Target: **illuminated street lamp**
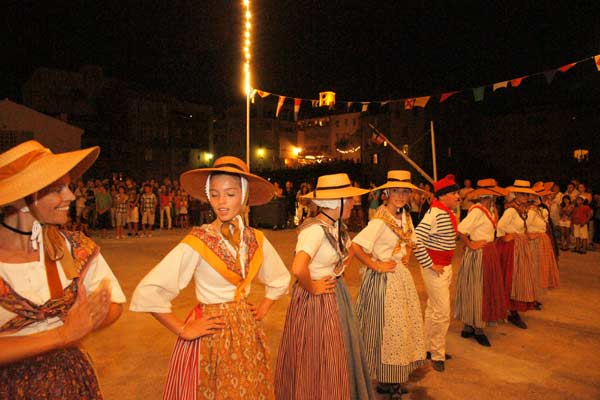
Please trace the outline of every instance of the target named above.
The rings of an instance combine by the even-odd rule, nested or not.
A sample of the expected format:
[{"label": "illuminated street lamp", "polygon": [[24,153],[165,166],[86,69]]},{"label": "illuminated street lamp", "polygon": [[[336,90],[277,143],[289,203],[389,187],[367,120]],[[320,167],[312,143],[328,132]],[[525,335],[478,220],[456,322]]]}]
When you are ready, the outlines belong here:
[{"label": "illuminated street lamp", "polygon": [[292,151],[295,157],[297,158],[302,151],[302,148],[297,147],[293,146],[292,149]]}]

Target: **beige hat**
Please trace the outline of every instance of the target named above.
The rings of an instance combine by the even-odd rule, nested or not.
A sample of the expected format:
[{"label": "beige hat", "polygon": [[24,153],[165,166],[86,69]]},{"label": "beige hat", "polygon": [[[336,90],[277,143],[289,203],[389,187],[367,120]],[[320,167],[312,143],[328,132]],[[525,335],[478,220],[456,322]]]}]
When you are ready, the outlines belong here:
[{"label": "beige hat", "polygon": [[407,188],[413,190],[424,191],[411,183],[411,175],[410,171],[402,170],[390,170],[387,174],[387,182],[384,184],[372,190],[372,191],[385,189],[392,188]]},{"label": "beige hat", "polygon": [[509,192],[513,192],[531,194],[537,195],[537,193],[531,189],[531,186],[530,181],[524,180],[518,180],[518,179],[514,181],[513,185],[505,188],[505,190]]},{"label": "beige hat", "polygon": [[337,199],[363,195],[369,192],[369,190],[352,186],[351,182],[347,174],[343,173],[337,173],[339,174],[326,175],[319,177],[314,191],[302,196],[302,198],[315,199]]},{"label": "beige hat", "polygon": [[193,197],[203,200],[208,201],[206,194],[205,186],[209,176],[215,173],[224,173],[242,176],[248,180],[248,200],[247,204],[251,206],[264,204],[269,202],[273,197],[274,193],[274,189],[273,185],[262,177],[250,173],[247,164],[238,158],[231,156],[224,156],[215,160],[213,167],[209,168],[196,169],[184,172],[180,177],[180,182],[185,191]]},{"label": "beige hat", "polygon": [[79,178],[96,160],[101,149],[97,146],[69,152],[55,154],[37,141],[32,140],[20,144],[0,154],[0,207],[23,198],[40,190],[68,174],[72,180]]},{"label": "beige hat", "polygon": [[499,187],[496,180],[491,178],[484,179],[477,180],[477,188],[471,192],[466,195],[467,199],[474,199],[479,198],[485,196],[504,196],[508,193],[503,188]]}]

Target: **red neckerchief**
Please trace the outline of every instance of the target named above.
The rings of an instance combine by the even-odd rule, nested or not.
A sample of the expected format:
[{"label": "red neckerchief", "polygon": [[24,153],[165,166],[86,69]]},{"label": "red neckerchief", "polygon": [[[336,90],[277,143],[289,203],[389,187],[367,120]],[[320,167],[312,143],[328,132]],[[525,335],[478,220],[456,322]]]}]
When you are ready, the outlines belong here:
[{"label": "red neckerchief", "polygon": [[432,202],[430,207],[432,208],[434,207],[442,210],[449,214],[451,220],[456,234],[457,233],[458,233],[456,216],[454,214],[452,210],[451,210],[442,203],[437,199],[434,198]]},{"label": "red neckerchief", "polygon": [[492,224],[494,228],[495,230],[497,222],[495,216],[496,215],[492,216],[491,212],[485,207],[482,206],[478,204],[477,204],[470,207],[469,212],[473,209],[476,208],[482,211]]}]

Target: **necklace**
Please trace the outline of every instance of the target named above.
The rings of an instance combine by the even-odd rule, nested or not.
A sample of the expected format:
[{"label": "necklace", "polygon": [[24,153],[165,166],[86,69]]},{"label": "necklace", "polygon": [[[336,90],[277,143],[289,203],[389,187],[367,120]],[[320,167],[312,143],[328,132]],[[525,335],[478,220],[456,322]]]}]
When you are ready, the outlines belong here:
[{"label": "necklace", "polygon": [[3,221],[2,220],[1,225],[4,227],[9,230],[18,234],[26,236],[30,236],[32,233],[32,231],[25,231],[19,230],[19,229],[8,225]]}]

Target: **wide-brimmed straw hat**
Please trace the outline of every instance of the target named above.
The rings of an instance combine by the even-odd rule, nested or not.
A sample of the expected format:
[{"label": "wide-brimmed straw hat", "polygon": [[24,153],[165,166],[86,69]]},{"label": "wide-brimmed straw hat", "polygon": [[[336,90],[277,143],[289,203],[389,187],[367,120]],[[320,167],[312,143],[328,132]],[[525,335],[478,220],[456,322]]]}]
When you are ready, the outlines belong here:
[{"label": "wide-brimmed straw hat", "polygon": [[513,185],[505,188],[506,191],[516,193],[514,192],[521,193],[532,194],[537,195],[537,193],[536,192],[532,190],[531,186],[530,181],[518,179],[514,181]]},{"label": "wide-brimmed straw hat", "polygon": [[313,199],[337,199],[363,195],[369,192],[369,190],[353,186],[347,174],[343,173],[336,174],[319,176],[315,190],[305,195],[301,196],[302,198]]},{"label": "wide-brimmed straw hat", "polygon": [[492,178],[487,178],[485,179],[481,179],[477,181],[477,188],[471,192],[466,195],[467,199],[474,199],[486,196],[505,196],[507,193],[503,188],[499,187],[496,180]]},{"label": "wide-brimmed straw hat", "polygon": [[[532,188],[532,190],[536,192],[537,195],[541,197],[552,194],[553,192],[548,188],[544,182],[540,181],[536,182]],[[551,183],[553,186],[553,182],[548,182]],[[552,187],[551,185],[550,188]]]},{"label": "wide-brimmed straw hat", "polygon": [[224,156],[215,160],[211,168],[206,168],[196,169],[184,172],[180,177],[180,183],[187,193],[193,197],[201,200],[208,201],[205,188],[208,177],[212,174],[219,173],[231,174],[241,176],[248,180],[248,199],[247,204],[251,206],[264,204],[270,201],[274,195],[274,188],[272,184],[263,178],[249,172],[248,166],[239,158],[231,156]]},{"label": "wide-brimmed straw hat", "polygon": [[384,184],[372,190],[372,191],[385,189],[392,188],[407,188],[413,190],[424,191],[411,183],[411,175],[410,171],[402,170],[390,170],[387,174],[387,182]]},{"label": "wide-brimmed straw hat", "polygon": [[32,140],[20,144],[0,154],[0,207],[32,194],[44,188],[67,174],[72,180],[79,178],[95,161],[99,154],[100,148],[96,146],[80,150],[56,154],[36,141]]}]

